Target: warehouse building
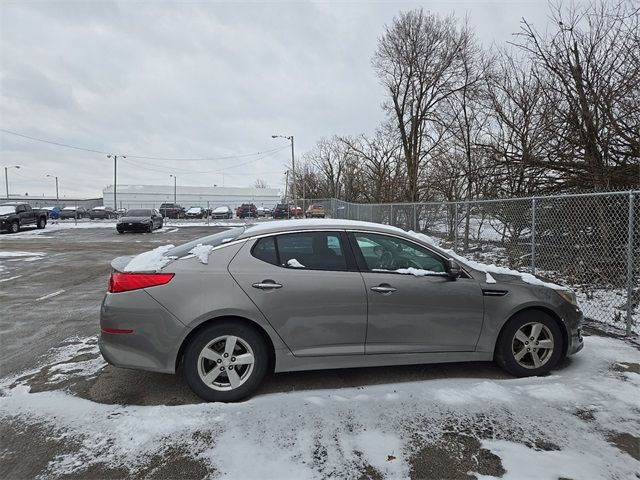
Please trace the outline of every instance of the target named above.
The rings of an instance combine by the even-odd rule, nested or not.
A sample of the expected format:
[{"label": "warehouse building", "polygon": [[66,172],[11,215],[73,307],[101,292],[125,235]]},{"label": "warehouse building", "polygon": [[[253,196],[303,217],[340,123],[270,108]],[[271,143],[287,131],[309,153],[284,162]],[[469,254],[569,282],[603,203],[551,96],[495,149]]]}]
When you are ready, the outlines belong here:
[{"label": "warehouse building", "polygon": [[[261,206],[273,208],[279,202],[281,197],[278,189],[270,188],[211,187],[194,187],[178,185],[175,189],[175,202],[183,207],[188,208],[192,206],[198,206],[212,208],[219,206],[228,206],[234,208],[244,203],[254,203],[257,207]],[[163,203],[174,203],[174,185],[117,185],[116,196],[117,208],[157,208]],[[114,206],[114,200],[113,185],[103,189],[103,201],[105,206]]]}]

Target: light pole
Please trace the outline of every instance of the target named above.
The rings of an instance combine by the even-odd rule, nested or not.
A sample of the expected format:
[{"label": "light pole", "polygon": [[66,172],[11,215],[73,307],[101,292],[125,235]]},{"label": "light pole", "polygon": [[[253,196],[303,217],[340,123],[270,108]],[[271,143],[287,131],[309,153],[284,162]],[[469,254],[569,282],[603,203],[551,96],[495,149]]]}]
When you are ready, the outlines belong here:
[{"label": "light pole", "polygon": [[174,179],[174,205],[177,205],[177,177],[174,175],[172,174],[168,175]]},{"label": "light pole", "polygon": [[296,181],[295,156],[294,153],[294,136],[272,135],[272,138],[284,138],[290,140],[291,144],[292,169],[293,182],[292,183],[292,196],[294,200],[294,205],[297,209],[297,201],[296,194],[297,196]]},{"label": "light pole", "polygon": [[8,175],[8,169],[13,168],[19,169],[21,167],[17,165],[13,165],[15,166],[6,166],[4,167],[5,171],[5,178],[6,194],[6,198],[9,199],[9,194]]},{"label": "light pole", "polygon": [[56,191],[56,207],[59,207],[59,199],[58,180],[58,176],[47,174],[46,177],[54,178],[55,179]]},{"label": "light pole", "polygon": [[[114,154],[114,155],[109,154],[108,153],[107,158],[114,158],[114,210],[117,210],[117,161],[118,155]],[[120,155],[121,158],[126,158],[126,156],[124,155]]]}]

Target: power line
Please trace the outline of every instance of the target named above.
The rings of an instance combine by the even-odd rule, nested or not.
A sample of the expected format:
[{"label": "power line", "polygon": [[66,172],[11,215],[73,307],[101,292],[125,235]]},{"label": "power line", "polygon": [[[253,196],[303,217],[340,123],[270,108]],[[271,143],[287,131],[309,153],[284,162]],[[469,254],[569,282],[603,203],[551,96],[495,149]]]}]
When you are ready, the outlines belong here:
[{"label": "power line", "polygon": [[[183,158],[154,156],[136,155],[124,153],[128,158],[132,158],[153,160],[176,161],[207,161],[226,160],[256,156],[277,152],[288,148],[288,144],[287,145],[260,152],[214,157],[190,157]],[[16,132],[2,128],[0,128],[0,132],[16,136],[30,140],[76,150],[106,155],[114,152],[108,152],[54,141],[40,138]]]}]

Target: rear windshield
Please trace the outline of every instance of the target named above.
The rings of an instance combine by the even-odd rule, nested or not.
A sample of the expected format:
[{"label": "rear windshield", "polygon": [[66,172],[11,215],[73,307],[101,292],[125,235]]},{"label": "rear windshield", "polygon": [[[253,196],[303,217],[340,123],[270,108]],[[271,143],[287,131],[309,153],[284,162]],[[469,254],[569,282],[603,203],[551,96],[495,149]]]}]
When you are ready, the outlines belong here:
[{"label": "rear windshield", "polygon": [[187,255],[190,250],[199,245],[209,245],[215,247],[234,240],[240,236],[244,231],[244,227],[239,227],[223,231],[209,236],[203,237],[197,239],[170,249],[165,254],[165,256],[174,256],[179,258]]},{"label": "rear windshield", "polygon": [[138,209],[136,210],[128,210],[126,214],[128,215],[126,216],[140,216],[138,217],[147,216],[151,216],[151,210],[145,209]]}]

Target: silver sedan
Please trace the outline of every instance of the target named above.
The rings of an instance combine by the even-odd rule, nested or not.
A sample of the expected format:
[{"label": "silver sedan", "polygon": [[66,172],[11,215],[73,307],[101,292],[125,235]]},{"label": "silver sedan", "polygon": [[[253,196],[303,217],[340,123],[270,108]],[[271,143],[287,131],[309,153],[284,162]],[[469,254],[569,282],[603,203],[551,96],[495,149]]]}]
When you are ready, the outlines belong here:
[{"label": "silver sedan", "polygon": [[392,227],[370,223],[333,220],[271,222],[228,230],[176,247],[168,246],[134,257],[120,257],[113,260],[108,292],[102,302],[100,346],[104,358],[115,366],[169,373],[182,372],[193,391],[207,401],[237,401],[250,395],[270,372],[450,362],[494,360],[514,376],[542,375],[554,368],[562,357],[578,352],[583,346],[581,332],[582,314],[571,292],[530,277],[481,271],[411,234]]}]

